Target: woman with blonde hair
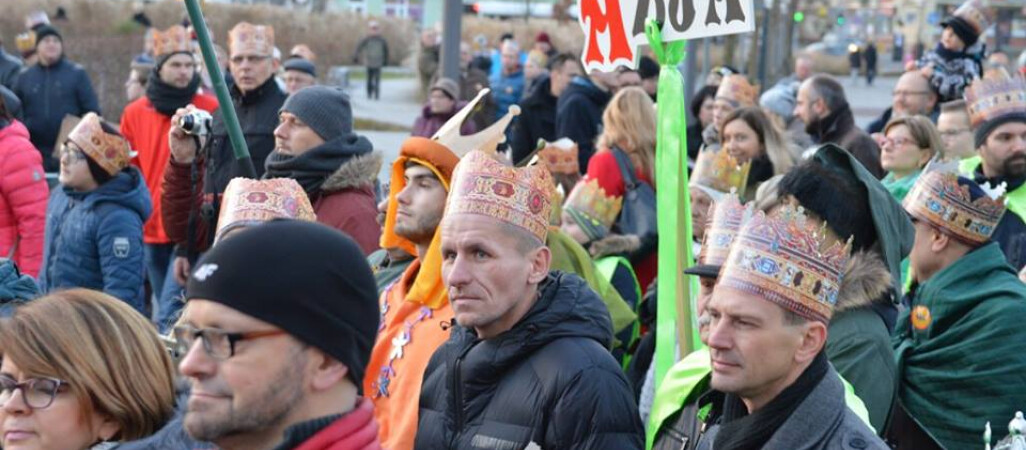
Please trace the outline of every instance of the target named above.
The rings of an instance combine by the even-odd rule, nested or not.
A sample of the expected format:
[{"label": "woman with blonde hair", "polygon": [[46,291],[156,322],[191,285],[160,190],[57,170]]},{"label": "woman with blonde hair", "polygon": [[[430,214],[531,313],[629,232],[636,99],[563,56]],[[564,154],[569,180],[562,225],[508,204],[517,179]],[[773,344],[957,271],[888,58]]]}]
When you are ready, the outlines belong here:
[{"label": "woman with blonde hair", "polygon": [[926,164],[937,154],[943,154],[943,141],[935,125],[925,116],[917,115],[891,119],[884,128],[883,136],[880,140],[881,154],[880,159],[882,168],[889,173],[880,182],[900,203],[915,183]]},{"label": "woman with blonde hair", "polygon": [[724,119],[720,132],[722,148],[742,164],[749,162],[752,164],[748,179],[748,183],[744,198],[753,199],[760,184],[776,175],[782,175],[791,169],[796,163],[795,158],[796,151],[784,136],[783,132],[775,125],[763,110],[757,107],[747,107],[734,110]]},{"label": "woman with blonde hair", "polygon": [[79,450],[93,447],[106,448],[112,443],[138,439],[154,433],[172,416],[174,404],[173,370],[171,360],[150,322],[124,302],[102,293],[83,289],[72,289],[51,294],[18,307],[11,317],[0,320],[0,350],[2,357],[0,368],[0,433],[3,449],[40,449]]},{"label": "woman with blonde hair", "polygon": [[[597,152],[589,159],[586,178],[596,180],[609,196],[624,196],[628,186],[622,174],[618,154],[625,163],[629,163],[631,171],[638,181],[654,188],[655,184],[654,166],[656,141],[656,121],[655,104],[641,87],[629,87],[620,90],[610,101],[603,114],[603,130],[596,143]],[[655,249],[640,240],[638,236],[614,234],[592,244],[591,251],[593,255],[628,254],[638,276],[639,283],[644,291],[655,276],[657,259]]]}]

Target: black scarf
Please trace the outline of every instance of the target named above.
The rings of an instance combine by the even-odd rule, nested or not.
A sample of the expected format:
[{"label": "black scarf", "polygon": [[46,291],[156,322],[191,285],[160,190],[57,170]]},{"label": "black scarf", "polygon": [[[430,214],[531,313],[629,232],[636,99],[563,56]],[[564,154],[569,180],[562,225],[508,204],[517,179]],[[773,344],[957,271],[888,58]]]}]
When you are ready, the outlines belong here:
[{"label": "black scarf", "polygon": [[191,103],[196,93],[200,83],[200,77],[196,73],[186,88],[177,88],[161,80],[156,69],[150,72],[146,88],[146,95],[157,111],[162,114],[168,116],[173,116],[177,109],[182,108]]},{"label": "black scarf", "polygon": [[265,162],[265,179],[276,178],[290,178],[296,180],[303,188],[313,202],[320,191],[321,187],[328,177],[353,158],[370,153],[373,149],[373,145],[365,137],[350,133],[329,141],[298,156],[286,155],[276,150],[270,153]]},{"label": "black scarf", "polygon": [[766,405],[749,415],[747,408],[738,396],[731,394],[726,394],[723,405],[722,424],[713,444],[713,450],[756,450],[762,447],[790,417],[797,408],[820,382],[829,371],[829,365],[824,351],[820,352],[815,358],[812,363],[793,384],[785,389]]},{"label": "black scarf", "polygon": [[771,161],[767,155],[763,154],[758,157],[753,159],[749,175],[747,185],[752,186],[765,181],[774,176],[774,167]]}]

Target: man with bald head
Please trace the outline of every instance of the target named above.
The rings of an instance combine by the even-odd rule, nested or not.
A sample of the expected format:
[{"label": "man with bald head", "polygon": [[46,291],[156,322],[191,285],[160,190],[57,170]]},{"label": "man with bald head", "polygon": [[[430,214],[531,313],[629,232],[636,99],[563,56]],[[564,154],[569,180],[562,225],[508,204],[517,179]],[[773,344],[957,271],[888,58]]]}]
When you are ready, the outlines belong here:
[{"label": "man with bald head", "polygon": [[882,132],[884,127],[892,118],[916,115],[927,116],[936,124],[939,113],[939,97],[929,84],[929,80],[917,71],[907,71],[900,77],[892,93],[892,105],[876,120],[867,127],[867,132],[871,134]]}]

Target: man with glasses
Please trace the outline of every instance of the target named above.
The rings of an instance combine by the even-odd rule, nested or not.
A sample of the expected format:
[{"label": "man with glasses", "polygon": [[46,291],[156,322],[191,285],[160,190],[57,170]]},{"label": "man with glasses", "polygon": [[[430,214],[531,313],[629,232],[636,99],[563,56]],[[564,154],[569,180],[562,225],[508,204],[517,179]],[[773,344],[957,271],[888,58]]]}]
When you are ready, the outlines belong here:
[{"label": "man with glasses", "polygon": [[242,231],[218,244],[199,261],[187,285],[187,301],[180,324],[174,330],[181,374],[192,384],[183,426],[192,438],[216,444],[220,449],[378,448],[378,432],[370,401],[360,396],[360,385],[379,324],[375,282],[361,250],[350,238],[326,226],[309,222],[280,220]]},{"label": "man with glasses", "polygon": [[929,84],[929,80],[918,71],[907,71],[900,77],[892,93],[892,105],[883,112],[881,116],[867,127],[866,131],[871,134],[880,133],[892,117],[901,117],[915,115],[926,115],[936,124],[939,113],[938,105],[939,97]]},{"label": "man with glasses", "polygon": [[942,103],[937,122],[937,127],[944,143],[943,156],[947,159],[960,160],[976,156],[969,116],[966,103],[963,99]]},{"label": "man with glasses", "polygon": [[[196,230],[196,221],[207,221],[208,229],[215,229],[221,196],[230,179],[244,175],[234,157],[231,143],[221,115],[215,114],[210,135],[203,147],[206,151],[199,151],[194,136],[187,134],[176,121],[168,136],[171,157],[165,172],[161,205],[163,224],[169,238],[178,245],[173,268],[176,281],[184,285],[192,261],[209,246],[212,237],[208,234],[203,240]],[[278,124],[278,113],[288,95],[278,87],[273,75],[277,69],[277,64],[272,57],[274,45],[274,31],[272,27],[241,22],[229,32],[229,68],[235,82],[229,90],[258,178],[264,173],[266,159],[275,147],[274,131]],[[191,105],[177,111],[180,116],[196,110]],[[202,203],[196,201],[195,192],[204,192]]]}]

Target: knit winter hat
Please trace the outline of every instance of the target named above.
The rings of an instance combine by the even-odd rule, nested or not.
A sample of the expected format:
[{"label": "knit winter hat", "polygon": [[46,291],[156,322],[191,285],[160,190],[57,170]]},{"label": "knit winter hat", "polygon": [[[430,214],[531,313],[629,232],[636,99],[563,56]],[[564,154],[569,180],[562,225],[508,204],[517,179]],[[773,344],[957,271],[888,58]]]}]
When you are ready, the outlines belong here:
[{"label": "knit winter hat", "polygon": [[324,86],[310,86],[297,91],[288,97],[279,111],[292,113],[305,123],[326,141],[330,141],[338,137],[352,133],[353,121],[351,105],[348,96],[339,88]]},{"label": "knit winter hat", "polygon": [[443,77],[438,79],[431,88],[432,91],[439,90],[451,98],[449,99],[458,100],[460,97],[460,92],[458,84],[452,79]]},{"label": "knit winter hat", "polygon": [[309,74],[314,77],[316,77],[316,68],[313,62],[309,61],[309,60],[297,57],[293,57],[285,61],[283,65],[285,71],[293,70]]},{"label": "knit winter hat", "polygon": [[318,349],[347,366],[355,384],[360,387],[380,321],[376,284],[362,251],[352,239],[338,231],[314,222],[277,220],[244,231],[218,244],[200,259],[187,284],[186,301],[198,299],[219,303],[280,328],[299,340]]},{"label": "knit winter hat", "polygon": [[961,39],[967,48],[976,43],[979,38],[987,29],[993,21],[993,13],[991,9],[985,5],[979,0],[968,0],[957,8],[952,15],[940,23],[945,27],[951,27],[953,32]]},{"label": "knit winter hat", "polygon": [[39,43],[47,36],[56,36],[59,41],[63,42],[63,39],[59,31],[54,27],[50,25],[40,25],[34,29],[36,39],[34,44],[38,47]]}]

